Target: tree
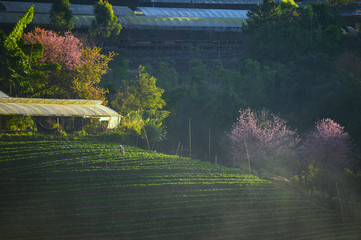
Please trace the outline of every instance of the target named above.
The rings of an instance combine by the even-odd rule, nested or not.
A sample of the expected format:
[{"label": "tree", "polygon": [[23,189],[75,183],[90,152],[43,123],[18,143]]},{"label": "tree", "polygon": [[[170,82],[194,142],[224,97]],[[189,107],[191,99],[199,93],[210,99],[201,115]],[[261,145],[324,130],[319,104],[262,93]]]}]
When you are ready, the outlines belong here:
[{"label": "tree", "polygon": [[121,24],[118,23],[118,19],[114,14],[112,7],[112,5],[106,0],[100,0],[95,4],[94,8],[94,12],[95,18],[92,23],[92,25],[89,31],[94,36],[102,37],[104,38],[108,38],[112,35],[119,35],[120,32],[122,28]]},{"label": "tree", "polygon": [[162,98],[164,90],[156,86],[156,78],[152,76],[145,72],[145,66],[139,66],[139,70],[136,81],[131,83],[124,89],[118,93],[116,99],[112,103],[113,107],[117,109],[124,115],[137,111],[138,111],[144,120],[149,119],[155,124],[160,126],[163,120],[169,115],[169,111],[161,110],[165,107],[166,103]]},{"label": "tree", "polygon": [[342,45],[342,33],[341,28],[345,27],[340,17],[339,13],[326,4],[318,3],[300,7],[294,4],[281,2],[277,3],[272,0],[265,0],[264,2],[248,13],[247,23],[244,28],[250,38],[246,48],[246,56],[257,60],[263,62],[269,61],[274,62],[286,63],[312,55],[316,52],[331,53],[339,49]]},{"label": "tree", "polygon": [[68,70],[74,70],[75,66],[81,64],[81,54],[82,44],[79,39],[74,36],[71,32],[67,32],[62,35],[50,30],[46,30],[35,26],[34,30],[23,35],[24,39],[31,44],[40,43],[44,46],[44,52],[42,56],[38,59],[37,64],[48,63],[58,63],[64,68]]},{"label": "tree", "polygon": [[46,96],[50,97],[73,98],[80,98],[102,100],[106,103],[105,95],[106,91],[99,87],[101,78],[109,69],[108,64],[116,54],[113,52],[106,54],[101,54],[101,48],[96,47],[83,49],[80,40],[74,36],[71,32],[67,32],[62,35],[50,30],[46,30],[39,28],[35,28],[34,30],[24,35],[24,39],[31,43],[41,43],[44,47],[44,54],[34,64],[40,65],[44,63],[51,64],[56,64],[60,65],[60,69],[56,69],[47,75],[48,85],[52,90],[47,91]]},{"label": "tree", "polygon": [[52,24],[54,24],[56,29],[62,31],[69,31],[74,28],[74,24],[72,20],[72,12],[70,8],[70,5],[69,0],[55,0],[52,5],[50,13],[50,19]]},{"label": "tree", "polygon": [[94,47],[93,49],[87,48],[81,50],[80,64],[75,66],[75,72],[73,80],[72,88],[79,98],[92,99],[97,100],[101,100],[106,103],[105,94],[106,94],[106,90],[100,87],[99,84],[101,80],[101,77],[107,73],[109,69],[108,64],[113,58],[116,54],[113,52],[109,52],[108,55],[101,54],[101,48]]},{"label": "tree", "polygon": [[44,86],[44,90],[40,97],[45,97],[66,98],[75,97],[71,90],[74,76],[74,72],[75,66],[81,64],[81,53],[82,45],[80,41],[69,32],[65,33],[62,35],[50,30],[47,30],[37,27],[34,30],[23,35],[23,38],[29,43],[41,43],[44,47],[44,52],[41,57],[36,60],[33,64],[35,65],[50,64],[57,64],[58,68],[53,69],[53,71],[49,72],[46,77],[48,85]]},{"label": "tree", "polygon": [[32,62],[36,61],[40,57],[44,50],[42,44],[35,44],[29,45],[21,38],[24,30],[26,27],[33,19],[34,7],[32,6],[17,23],[12,31],[7,36],[4,32],[0,31],[0,70],[1,74],[0,79],[0,88],[11,96],[32,96],[41,88],[46,84],[44,72],[43,66],[32,67]]},{"label": "tree", "polygon": [[263,4],[259,4],[252,10],[247,13],[248,18],[245,25],[243,27],[245,31],[253,31],[256,29],[265,25],[272,24],[281,20],[287,19],[289,21],[298,16],[299,16],[299,8],[297,4],[293,0],[277,2],[273,0],[263,0]]},{"label": "tree", "polygon": [[303,154],[306,162],[315,164],[320,167],[334,171],[343,171],[343,169],[349,165],[349,156],[351,152],[352,148],[352,143],[348,133],[344,131],[344,128],[334,121],[328,118],[318,121],[315,125],[315,130],[308,135],[304,143],[304,147]]},{"label": "tree", "polygon": [[268,113],[263,109],[258,116],[248,108],[245,110],[239,109],[240,116],[237,122],[233,125],[231,133],[228,135],[233,145],[234,154],[238,157],[244,158],[248,155],[253,162],[259,165],[264,164],[268,165],[271,160],[286,160],[290,157],[298,143],[299,139],[296,132],[291,130],[287,127],[286,122],[277,116]]}]

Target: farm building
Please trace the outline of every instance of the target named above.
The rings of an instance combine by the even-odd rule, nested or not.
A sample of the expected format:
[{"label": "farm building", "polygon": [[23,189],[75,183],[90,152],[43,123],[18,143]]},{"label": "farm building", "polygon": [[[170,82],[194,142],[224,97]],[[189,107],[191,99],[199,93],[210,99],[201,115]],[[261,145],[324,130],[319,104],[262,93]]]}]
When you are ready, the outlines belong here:
[{"label": "farm building", "polygon": [[[220,10],[216,11],[211,9],[205,9],[199,10],[193,9],[176,9],[165,15],[166,9],[157,9],[141,8],[133,12],[130,8],[123,6],[113,6],[114,13],[118,18],[123,27],[123,30],[132,29],[142,30],[143,29],[181,30],[224,31],[233,31],[240,32],[243,24],[246,18],[246,10]],[[0,23],[2,26],[9,25],[13,25],[20,19],[30,6],[35,5],[32,25],[37,25],[44,26],[51,25],[50,18],[51,3],[14,2],[6,1],[0,1]],[[94,17],[93,12],[93,6],[89,5],[71,4],[71,8],[73,16],[74,27],[78,29],[89,28]],[[163,12],[162,16],[156,13],[156,12]]]},{"label": "farm building", "polygon": [[121,119],[121,115],[106,106],[101,105],[103,101],[76,99],[53,99],[31,98],[12,98],[0,91],[0,129],[2,132],[10,130],[6,125],[6,120],[10,117],[19,116],[30,117],[38,129],[44,131],[51,130],[55,124],[59,124],[64,129],[70,131],[78,131],[87,127],[89,131],[103,131],[113,129],[117,127]]},{"label": "farm building", "polygon": [[177,8],[179,7],[184,8],[182,7],[193,8],[203,8],[210,9],[214,8],[219,9],[248,9],[258,4],[262,4],[264,0],[139,0],[139,2],[142,6],[157,7],[173,7]]},{"label": "farm building", "polygon": [[[34,25],[39,25],[44,26],[51,25],[50,18],[51,3],[22,2],[4,1],[0,1],[0,25],[12,25],[16,23],[33,4],[34,6],[34,17],[32,23]],[[93,6],[89,5],[71,4],[71,8],[73,16],[74,27],[79,29],[80,28],[89,28],[94,17],[93,12]],[[117,16],[126,16],[135,15],[131,9],[127,7],[117,6],[113,6],[114,14]]]}]

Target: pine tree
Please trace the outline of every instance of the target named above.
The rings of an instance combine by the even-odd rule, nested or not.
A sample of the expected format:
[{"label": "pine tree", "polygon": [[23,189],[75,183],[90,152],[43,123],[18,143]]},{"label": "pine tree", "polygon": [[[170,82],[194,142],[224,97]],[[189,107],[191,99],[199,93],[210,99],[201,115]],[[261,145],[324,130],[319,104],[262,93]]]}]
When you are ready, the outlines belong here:
[{"label": "pine tree", "polygon": [[72,12],[70,8],[70,5],[69,0],[55,0],[52,5],[51,12],[50,10],[50,15],[51,23],[55,25],[56,30],[65,31],[69,31],[74,28],[74,24],[72,20]]},{"label": "pine tree", "polygon": [[113,35],[119,35],[120,32],[122,28],[121,24],[118,23],[118,19],[114,14],[112,7],[112,5],[106,0],[100,0],[95,4],[94,8],[94,12],[95,18],[92,23],[92,28],[91,26],[90,33],[94,36],[98,36],[106,38],[108,38]]}]

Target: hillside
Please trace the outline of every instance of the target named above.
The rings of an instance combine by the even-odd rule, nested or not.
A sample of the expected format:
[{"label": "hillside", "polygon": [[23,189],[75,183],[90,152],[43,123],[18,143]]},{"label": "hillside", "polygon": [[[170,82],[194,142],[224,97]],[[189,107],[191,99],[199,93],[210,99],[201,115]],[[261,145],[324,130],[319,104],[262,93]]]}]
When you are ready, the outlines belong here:
[{"label": "hillside", "polygon": [[359,239],[361,235],[361,226],[346,219],[342,220],[336,213],[329,211],[275,186],[271,183],[253,176],[241,174],[235,169],[231,169],[195,160],[146,151],[133,147],[125,146],[126,154],[121,156],[118,151],[118,145],[113,143],[71,141],[36,141],[32,142],[0,142],[0,203],[1,207],[0,220],[0,239],[125,239]]}]

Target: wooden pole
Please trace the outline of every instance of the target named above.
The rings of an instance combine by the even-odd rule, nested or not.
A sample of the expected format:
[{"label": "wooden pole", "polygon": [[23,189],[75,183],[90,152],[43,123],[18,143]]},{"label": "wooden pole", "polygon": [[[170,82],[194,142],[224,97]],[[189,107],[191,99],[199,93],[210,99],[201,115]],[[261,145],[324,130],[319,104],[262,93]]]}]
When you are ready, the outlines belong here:
[{"label": "wooden pole", "polygon": [[209,138],[208,145],[209,149],[208,154],[208,159],[210,163],[211,160],[211,131],[209,127]]},{"label": "wooden pole", "polygon": [[215,164],[217,164],[217,155],[215,155]]},{"label": "wooden pole", "polygon": [[249,170],[249,174],[251,174],[251,169],[249,156],[247,144],[245,139],[244,138],[244,142],[246,150],[248,162]]},{"label": "wooden pole", "polygon": [[191,158],[192,147],[191,144],[191,120],[189,117],[189,158]]},{"label": "wooden pole", "polygon": [[340,212],[343,219],[343,209],[342,202],[339,190],[337,182],[336,183],[336,187],[337,191],[340,204]]},{"label": "wooden pole", "polygon": [[150,150],[150,147],[147,135],[145,129],[146,128],[143,128],[145,136],[147,143],[148,146],[148,150]]},{"label": "wooden pole", "polygon": [[178,151],[180,146],[180,142],[179,142],[177,147],[176,154],[177,155],[178,155]]}]

